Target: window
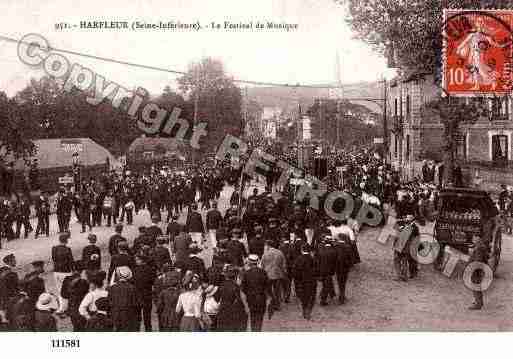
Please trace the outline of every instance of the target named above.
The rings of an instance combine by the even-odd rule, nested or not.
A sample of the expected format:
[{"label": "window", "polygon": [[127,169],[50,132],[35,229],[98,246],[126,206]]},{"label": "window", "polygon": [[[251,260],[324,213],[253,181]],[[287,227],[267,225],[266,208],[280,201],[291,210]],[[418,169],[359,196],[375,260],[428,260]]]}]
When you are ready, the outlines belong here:
[{"label": "window", "polygon": [[394,155],[397,159],[398,155],[398,137],[396,136],[394,136]]},{"label": "window", "polygon": [[407,95],[406,98],[406,112],[407,116],[409,116],[411,112],[411,99],[409,95]]},{"label": "window", "polygon": [[461,136],[461,137],[457,138],[456,155],[457,158],[465,161],[467,160],[468,146],[469,135],[470,134],[466,133]]},{"label": "window", "polygon": [[500,97],[496,98],[490,99],[489,107],[490,111],[490,118],[489,116],[490,121],[495,120],[505,120],[509,119],[509,97]]},{"label": "window", "polygon": [[507,160],[509,156],[509,143],[507,135],[492,135],[492,162],[502,162]]},{"label": "window", "polygon": [[398,112],[398,100],[396,97],[394,100],[394,114],[397,118]]},{"label": "window", "polygon": [[408,163],[410,156],[410,135],[407,135],[406,138],[406,148],[405,159]]}]

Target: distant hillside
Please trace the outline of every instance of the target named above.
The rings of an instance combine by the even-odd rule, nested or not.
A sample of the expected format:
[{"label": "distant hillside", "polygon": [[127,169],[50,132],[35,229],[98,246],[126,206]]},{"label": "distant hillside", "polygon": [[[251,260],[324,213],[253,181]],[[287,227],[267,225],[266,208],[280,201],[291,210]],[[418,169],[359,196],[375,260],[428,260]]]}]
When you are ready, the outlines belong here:
[{"label": "distant hillside", "polygon": [[[297,109],[297,101],[299,101],[304,112],[312,104],[316,98],[327,98],[329,95],[329,89],[275,87],[255,87],[247,89],[249,99],[257,102],[265,107],[280,107],[288,111]],[[382,85],[376,82],[371,83],[365,82],[360,83],[343,85],[343,97],[366,98],[381,98],[383,94]],[[374,112],[381,113],[380,107],[374,103],[365,101],[354,102],[365,106]]]}]

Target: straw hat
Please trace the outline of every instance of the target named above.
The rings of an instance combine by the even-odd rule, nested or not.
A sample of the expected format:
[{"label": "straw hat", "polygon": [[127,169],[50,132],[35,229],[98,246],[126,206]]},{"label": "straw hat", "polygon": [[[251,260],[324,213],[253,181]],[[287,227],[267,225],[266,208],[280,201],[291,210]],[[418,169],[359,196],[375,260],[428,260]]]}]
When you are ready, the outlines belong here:
[{"label": "straw hat", "polygon": [[131,279],[132,277],[132,273],[131,269],[127,266],[121,266],[116,268],[116,273],[118,280],[122,280],[127,281]]},{"label": "straw hat", "polygon": [[48,310],[55,310],[58,308],[58,304],[57,300],[54,296],[49,293],[42,293],[39,297],[37,302],[36,305],[36,309],[45,311]]}]

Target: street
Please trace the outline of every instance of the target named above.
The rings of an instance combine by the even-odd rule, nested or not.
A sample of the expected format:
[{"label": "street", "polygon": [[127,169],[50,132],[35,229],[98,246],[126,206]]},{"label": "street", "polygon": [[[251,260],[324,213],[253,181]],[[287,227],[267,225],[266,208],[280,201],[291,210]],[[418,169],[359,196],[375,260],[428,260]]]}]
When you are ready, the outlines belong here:
[{"label": "street", "polygon": [[[480,311],[470,311],[466,309],[472,300],[471,292],[466,288],[461,280],[448,278],[436,271],[430,266],[421,266],[419,277],[406,283],[394,281],[391,247],[381,245],[373,240],[377,233],[377,229],[366,229],[358,236],[358,245],[362,261],[350,273],[346,292],[348,300],[342,307],[332,303],[325,307],[315,306],[311,322],[302,319],[299,302],[293,297],[290,303],[283,306],[281,311],[275,313],[272,319],[264,321],[263,331],[444,331],[504,331],[513,330],[513,303],[507,299],[513,295],[512,277],[513,267],[513,248],[511,236],[503,236],[502,258],[495,278],[490,288],[485,294],[485,308]],[[32,233],[27,240],[22,239],[8,242],[0,252],[0,258],[11,252],[16,253],[20,277],[30,270],[30,262],[36,259],[44,259],[48,263],[51,246],[57,244],[55,216],[52,216],[51,237],[34,240]],[[141,225],[150,225],[149,211],[144,210],[134,217],[134,225],[124,227],[123,235],[132,243]],[[107,268],[110,260],[107,250],[108,239],[115,229],[103,226],[92,231],[98,236],[98,245],[102,248],[103,268]],[[72,219],[72,234],[70,244],[76,258],[87,243],[87,233],[81,234],[81,226]],[[226,208],[233,188],[225,187],[218,206],[223,213]],[[46,264],[47,291],[53,292],[53,277],[51,273],[51,264]],[[58,320],[59,330],[71,330],[70,319]],[[211,256],[211,250],[206,250],[203,257],[209,262]],[[185,211],[179,220],[184,223]],[[248,188],[246,193],[250,192],[252,188]],[[165,230],[165,224],[160,225]],[[156,315],[154,321],[156,329]]]}]

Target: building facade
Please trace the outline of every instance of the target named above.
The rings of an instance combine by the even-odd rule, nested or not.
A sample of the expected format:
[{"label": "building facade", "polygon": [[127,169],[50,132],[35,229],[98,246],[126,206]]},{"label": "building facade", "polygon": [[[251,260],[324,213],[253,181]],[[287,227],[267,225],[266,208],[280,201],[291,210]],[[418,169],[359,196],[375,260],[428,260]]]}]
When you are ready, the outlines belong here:
[{"label": "building facade", "polygon": [[[389,160],[393,167],[399,170],[404,180],[410,180],[421,176],[422,160],[442,161],[445,152],[444,125],[438,116],[426,109],[426,104],[440,96],[440,90],[434,83],[433,76],[428,74],[415,74],[405,77],[399,77],[390,82],[387,93],[387,111],[389,135]],[[486,115],[474,122],[462,122],[459,127],[455,157],[457,162],[463,168],[464,180],[467,184],[477,185],[487,190],[498,191],[501,184],[513,185],[512,137],[513,131],[513,101],[508,97],[494,98],[469,98],[465,101],[479,101],[483,107],[487,109]]]}]

